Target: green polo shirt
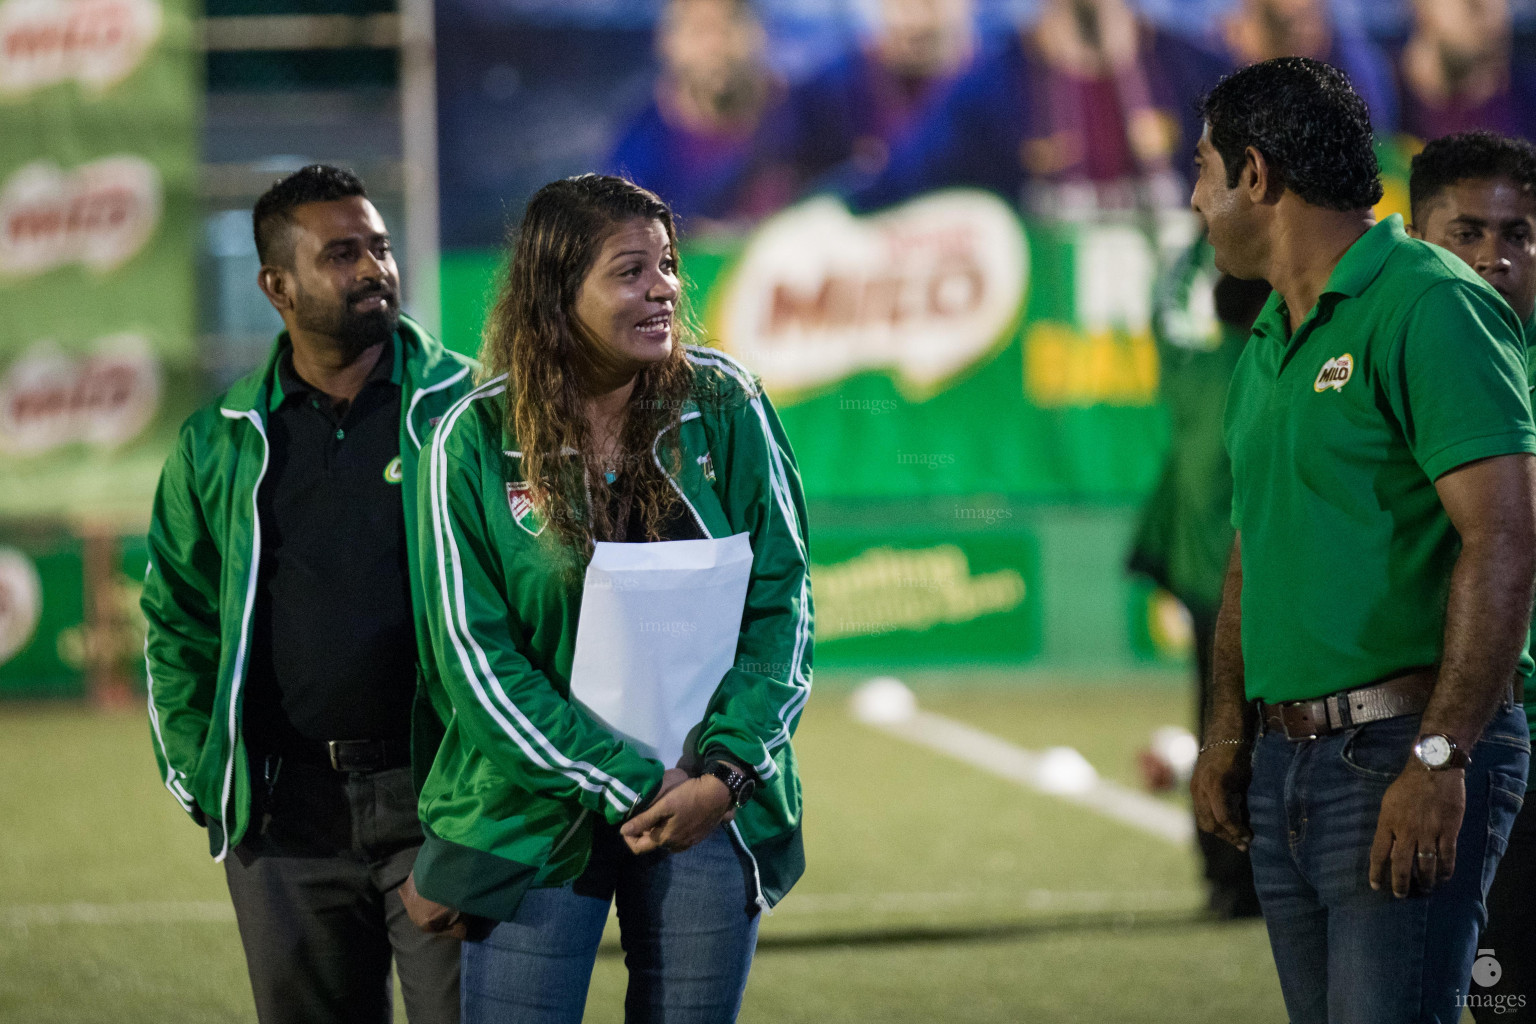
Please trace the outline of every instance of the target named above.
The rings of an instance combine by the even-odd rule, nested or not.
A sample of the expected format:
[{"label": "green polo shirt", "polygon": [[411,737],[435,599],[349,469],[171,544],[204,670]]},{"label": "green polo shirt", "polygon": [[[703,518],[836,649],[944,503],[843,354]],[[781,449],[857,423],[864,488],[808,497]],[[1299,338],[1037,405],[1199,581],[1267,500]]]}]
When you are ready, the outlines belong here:
[{"label": "green polo shirt", "polygon": [[1477,459],[1522,452],[1536,454],[1521,327],[1503,300],[1450,252],[1407,237],[1396,214],[1367,231],[1340,259],[1310,316],[1291,334],[1282,297],[1272,294],[1235,369],[1224,423],[1234,478],[1233,525],[1242,535],[1242,641],[1248,697],[1273,702],[1311,698],[1366,684],[1441,660],[1446,595],[1460,543],[1432,483],[1444,473]]}]

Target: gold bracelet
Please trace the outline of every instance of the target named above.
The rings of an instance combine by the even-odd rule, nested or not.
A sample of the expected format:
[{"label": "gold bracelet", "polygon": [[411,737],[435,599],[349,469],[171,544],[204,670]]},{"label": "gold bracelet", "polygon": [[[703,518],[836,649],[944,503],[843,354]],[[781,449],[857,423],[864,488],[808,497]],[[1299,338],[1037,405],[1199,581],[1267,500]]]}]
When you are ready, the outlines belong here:
[{"label": "gold bracelet", "polygon": [[1212,741],[1208,743],[1201,745],[1198,752],[1202,754],[1213,747],[1225,745],[1242,745],[1250,742],[1245,738],[1235,738]]}]

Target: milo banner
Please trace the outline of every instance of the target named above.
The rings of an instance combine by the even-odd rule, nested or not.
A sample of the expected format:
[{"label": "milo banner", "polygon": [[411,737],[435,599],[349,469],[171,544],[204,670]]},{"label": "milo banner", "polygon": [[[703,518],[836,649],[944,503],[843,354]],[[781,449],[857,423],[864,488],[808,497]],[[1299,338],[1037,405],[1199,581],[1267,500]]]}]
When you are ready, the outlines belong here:
[{"label": "milo banner", "polygon": [[[690,304],[705,339],[732,354],[762,378],[794,440],[809,499],[886,499],[909,504],[939,495],[1002,494],[1033,501],[1134,501],[1152,484],[1167,434],[1157,399],[1158,365],[1149,325],[1155,253],[1146,233],[1132,225],[1026,225],[1010,207],[989,192],[945,189],[868,216],[855,216],[835,197],[818,197],[769,218],[745,237],[683,243]],[[501,253],[460,253],[447,262],[445,325],[459,340],[477,335]],[[1169,213],[1160,230],[1163,247],[1174,254],[1192,239],[1192,218]]]},{"label": "milo banner", "polygon": [[110,680],[123,693],[143,634],[134,605],[143,552],[123,560],[145,526],[159,470],[195,395],[194,282],[195,181],[201,73],[190,0],[0,0],[0,358],[0,694],[80,693],[85,675]]},{"label": "milo banner", "polygon": [[[809,495],[815,499],[924,499],[936,495],[1003,494],[1032,501],[1133,500],[1151,486],[1166,435],[1156,402],[1158,367],[1148,325],[1155,256],[1147,235],[1131,224],[1027,226],[1004,202],[986,191],[950,190],[929,193],[866,217],[855,216],[835,197],[815,198],[767,219],[734,250],[685,254],[705,335],[757,372],[778,404],[793,439],[820,439],[798,451]],[[1161,234],[1174,253],[1192,238],[1190,217],[1170,215]]]},{"label": "milo banner", "polygon": [[187,0],[0,0],[0,198],[0,465],[0,516],[106,520],[142,528],[159,469],[192,393],[190,378],[195,366],[193,252],[200,70],[193,44],[193,12]]},{"label": "milo banner", "polygon": [[[1155,482],[1167,436],[1166,417],[1157,401],[1158,361],[1150,333],[1150,302],[1160,250],[1174,255],[1192,240],[1192,219],[1170,212],[1152,235],[1136,223],[1026,224],[1010,206],[986,191],[950,188],[860,217],[835,197],[816,197],[773,215],[742,236],[685,242],[683,264],[691,283],[689,299],[703,336],[760,374],[794,445],[812,509],[819,641],[833,663],[941,664],[961,660],[1011,663],[1156,660],[1181,653],[1187,632],[1120,569],[1136,503]],[[451,338],[477,333],[502,255],[494,249],[447,260],[445,322]],[[1079,541],[1070,526],[1080,504],[1094,506],[1094,539]],[[1087,593],[1051,603],[1052,589],[1071,587]],[[1082,647],[1047,628],[1057,616]],[[1068,619],[1100,623],[1100,635],[1087,635]]]},{"label": "milo banner", "polygon": [[[690,306],[702,336],[761,376],[794,445],[809,501],[820,665],[1004,664],[1111,669],[1186,657],[1190,628],[1182,606],[1124,571],[1137,511],[1159,476],[1170,435],[1152,323],[1161,276],[1192,244],[1197,226],[1188,206],[1198,97],[1251,55],[1229,52],[1214,17],[1174,17],[1185,5],[1074,5],[1075,18],[1038,18],[1010,3],[811,5],[798,2],[437,0],[442,326],[449,346],[475,351],[508,232],[534,189],[557,177],[591,171],[621,174],[657,192],[677,215]],[[1391,67],[1374,39],[1341,37],[1339,58],[1366,92],[1383,138],[1397,138]],[[1208,280],[1178,314],[1191,337],[1217,330]],[[1406,148],[1384,145],[1390,198],[1401,204]],[[1126,48],[1094,58],[1115,73],[1095,73],[1061,55],[1099,52],[1113,39]]]}]

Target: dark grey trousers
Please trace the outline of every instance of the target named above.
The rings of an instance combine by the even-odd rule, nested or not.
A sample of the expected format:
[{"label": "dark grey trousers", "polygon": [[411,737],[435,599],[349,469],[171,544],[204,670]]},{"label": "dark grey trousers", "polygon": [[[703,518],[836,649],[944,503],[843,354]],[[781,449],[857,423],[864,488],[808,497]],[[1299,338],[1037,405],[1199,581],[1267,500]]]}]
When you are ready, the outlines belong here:
[{"label": "dark grey trousers", "polygon": [[[260,762],[252,764],[253,789],[258,792],[251,831],[224,861],[259,1017],[262,1024],[390,1024],[393,1006],[389,969],[393,958],[410,1024],[458,1024],[460,943],[450,938],[422,934],[408,919],[396,890],[411,868],[422,839],[409,767],[354,775],[295,763],[278,764],[273,774]],[[276,774],[269,792],[262,778]]]}]

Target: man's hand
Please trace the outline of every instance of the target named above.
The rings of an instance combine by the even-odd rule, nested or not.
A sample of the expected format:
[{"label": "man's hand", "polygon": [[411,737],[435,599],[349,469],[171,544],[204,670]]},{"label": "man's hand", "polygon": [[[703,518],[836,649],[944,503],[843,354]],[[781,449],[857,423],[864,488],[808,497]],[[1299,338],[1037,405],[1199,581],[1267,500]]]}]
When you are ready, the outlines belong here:
[{"label": "man's hand", "polygon": [[1251,776],[1250,745],[1246,743],[1218,743],[1209,745],[1199,756],[1191,778],[1190,786],[1197,826],[1203,831],[1213,833],[1241,850],[1246,851],[1252,838],[1247,816],[1246,795]]},{"label": "man's hand", "polygon": [[660,787],[647,807],[651,806],[670,791],[688,780],[690,776],[686,770],[680,767],[675,767],[664,771]]},{"label": "man's hand", "polygon": [[415,887],[412,872],[400,886],[398,891],[410,920],[422,931],[431,934],[443,934],[462,940],[467,936],[467,920],[458,910],[422,897]]},{"label": "man's hand", "polygon": [[[680,852],[698,843],[723,823],[733,819],[735,810],[731,804],[730,791],[722,781],[711,776],[688,778],[669,787],[664,779],[662,791],[652,803],[621,826],[621,835],[633,854],[643,854],[659,849]],[[681,770],[670,769],[668,775]]]},{"label": "man's hand", "polygon": [[1372,889],[1379,889],[1389,879],[1395,897],[1408,896],[1411,881],[1416,881],[1421,893],[1431,890],[1437,882],[1449,880],[1455,869],[1456,841],[1465,810],[1465,772],[1459,768],[1432,772],[1413,759],[1384,794],[1370,857],[1369,879]]}]

